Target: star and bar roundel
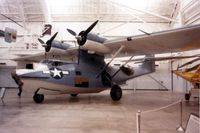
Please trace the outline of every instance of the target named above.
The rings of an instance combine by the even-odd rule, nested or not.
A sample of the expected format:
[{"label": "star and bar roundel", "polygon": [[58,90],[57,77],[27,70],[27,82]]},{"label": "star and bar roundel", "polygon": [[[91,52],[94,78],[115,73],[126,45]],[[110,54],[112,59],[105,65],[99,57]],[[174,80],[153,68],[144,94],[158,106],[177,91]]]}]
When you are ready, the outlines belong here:
[{"label": "star and bar roundel", "polygon": [[60,79],[64,76],[62,75],[69,75],[69,71],[63,71],[62,69],[54,67],[53,67],[48,70],[50,71],[43,71],[43,73],[50,73],[51,77],[55,78],[56,79]]}]

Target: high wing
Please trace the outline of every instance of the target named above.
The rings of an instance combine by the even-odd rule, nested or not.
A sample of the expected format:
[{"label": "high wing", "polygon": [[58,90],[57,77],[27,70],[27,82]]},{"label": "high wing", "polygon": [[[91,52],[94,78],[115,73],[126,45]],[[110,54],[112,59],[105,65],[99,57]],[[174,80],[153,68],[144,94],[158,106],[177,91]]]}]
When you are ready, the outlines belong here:
[{"label": "high wing", "polygon": [[109,49],[113,51],[117,51],[122,45],[126,47],[121,51],[126,55],[137,55],[156,54],[170,52],[177,52],[191,50],[200,48],[200,25],[193,25],[195,26],[190,26],[176,29],[158,32],[153,33],[134,36],[110,41],[108,40],[104,42],[104,45],[108,47]]},{"label": "high wing", "polygon": [[[104,38],[102,38],[97,35],[89,33],[87,37],[88,39],[84,45],[80,47],[81,49],[91,51],[96,53],[99,54],[105,55],[106,57],[110,57],[112,53],[113,54],[119,49],[123,46],[123,47],[119,53],[116,57],[128,56],[139,55],[156,54],[172,52],[178,52],[190,50],[199,49],[200,47],[200,25],[196,25],[192,26],[189,26],[176,29],[169,30],[158,32],[139,35],[135,36],[131,36],[124,38],[112,40],[108,40]],[[54,49],[51,49],[47,56],[48,59],[58,57],[57,59],[69,59],[76,57],[79,47],[75,46],[76,47],[67,47],[66,49],[62,49],[62,47],[58,47]],[[40,53],[38,54],[29,56],[21,57],[15,60],[21,61],[26,60],[26,61],[31,60],[37,61],[38,62],[43,59],[45,58],[44,53]],[[54,44],[60,45],[62,45],[57,42]],[[101,41],[96,41],[99,40]]]}]

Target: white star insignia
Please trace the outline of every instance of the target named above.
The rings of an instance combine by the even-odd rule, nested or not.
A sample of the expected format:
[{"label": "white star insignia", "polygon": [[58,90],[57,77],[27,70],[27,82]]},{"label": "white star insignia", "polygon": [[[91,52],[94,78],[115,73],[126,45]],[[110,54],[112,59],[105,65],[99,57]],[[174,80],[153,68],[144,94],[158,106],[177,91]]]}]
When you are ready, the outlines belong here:
[{"label": "white star insignia", "polygon": [[53,73],[53,77],[59,76],[60,78],[61,76],[61,71],[55,68],[53,68],[55,69],[50,71]]}]

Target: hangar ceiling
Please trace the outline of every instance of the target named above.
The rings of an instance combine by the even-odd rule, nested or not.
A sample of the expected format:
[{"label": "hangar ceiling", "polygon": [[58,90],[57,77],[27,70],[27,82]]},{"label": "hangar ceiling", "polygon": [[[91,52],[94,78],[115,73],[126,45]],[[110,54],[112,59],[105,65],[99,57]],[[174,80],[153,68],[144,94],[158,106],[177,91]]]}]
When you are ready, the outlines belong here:
[{"label": "hangar ceiling", "polygon": [[[0,0],[0,13],[5,15],[11,18],[16,21],[25,23],[28,22],[41,22],[50,21],[55,22],[76,21],[80,22],[85,21],[93,21],[99,19],[100,21],[111,22],[115,21],[116,22],[140,22],[163,23],[168,23],[174,20],[174,16],[179,4],[178,0],[130,0],[125,1],[123,0],[58,0]],[[0,16],[0,21],[10,21],[2,16]]]}]

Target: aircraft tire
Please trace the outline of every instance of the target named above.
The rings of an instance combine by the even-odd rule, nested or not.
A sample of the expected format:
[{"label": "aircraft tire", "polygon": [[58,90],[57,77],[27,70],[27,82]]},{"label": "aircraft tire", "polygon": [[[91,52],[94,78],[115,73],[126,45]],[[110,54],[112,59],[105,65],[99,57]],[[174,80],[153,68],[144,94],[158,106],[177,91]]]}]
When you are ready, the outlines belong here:
[{"label": "aircraft tire", "polygon": [[42,94],[34,94],[33,99],[36,103],[42,103],[44,100],[44,95]]},{"label": "aircraft tire", "polygon": [[117,85],[115,85],[111,88],[110,95],[113,101],[119,101],[121,99],[122,95],[122,89]]},{"label": "aircraft tire", "polygon": [[71,94],[71,97],[77,97],[78,94]]}]

